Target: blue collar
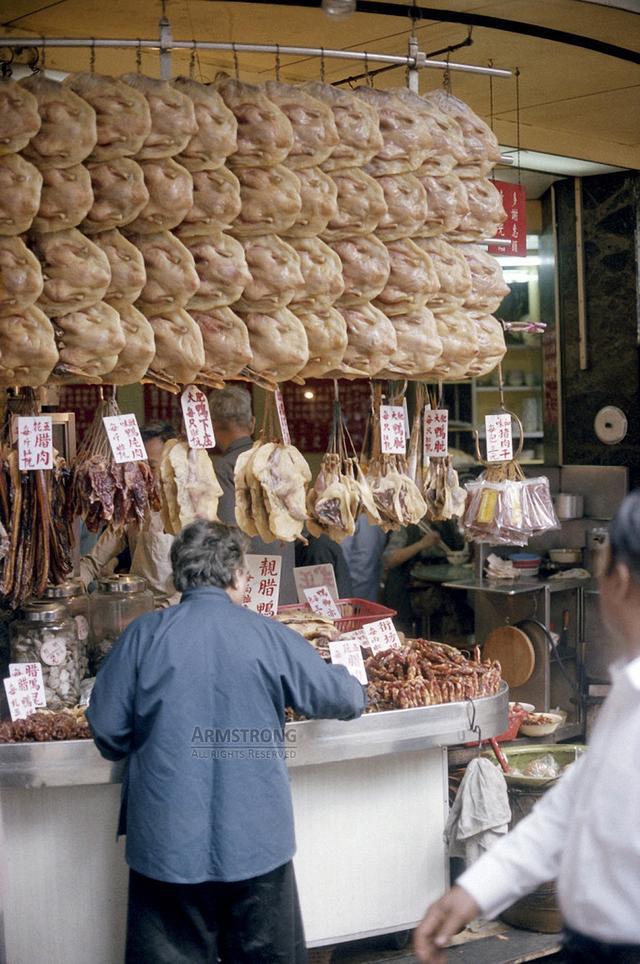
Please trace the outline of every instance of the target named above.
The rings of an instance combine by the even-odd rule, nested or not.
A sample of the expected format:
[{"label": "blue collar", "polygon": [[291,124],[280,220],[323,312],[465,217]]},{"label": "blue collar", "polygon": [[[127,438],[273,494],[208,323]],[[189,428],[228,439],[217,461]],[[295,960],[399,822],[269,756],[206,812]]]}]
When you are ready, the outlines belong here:
[{"label": "blue collar", "polygon": [[232,605],[232,601],[225,589],[214,586],[199,586],[187,590],[182,593],[181,602],[194,598],[199,598],[204,596],[208,596],[220,599],[220,601],[225,601]]}]

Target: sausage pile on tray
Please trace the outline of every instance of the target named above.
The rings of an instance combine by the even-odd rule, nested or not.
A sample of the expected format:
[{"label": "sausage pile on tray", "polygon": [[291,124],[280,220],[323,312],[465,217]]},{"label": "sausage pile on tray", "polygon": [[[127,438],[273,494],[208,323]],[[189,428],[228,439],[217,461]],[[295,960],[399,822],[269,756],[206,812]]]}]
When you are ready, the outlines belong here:
[{"label": "sausage pile on tray", "polygon": [[410,646],[388,650],[370,657],[365,662],[369,683],[369,711],[376,711],[409,708],[461,701],[466,699],[494,695],[498,691],[501,680],[501,667],[497,661],[481,661],[479,647],[474,650],[473,658],[469,659],[458,650],[448,645],[417,639]]}]

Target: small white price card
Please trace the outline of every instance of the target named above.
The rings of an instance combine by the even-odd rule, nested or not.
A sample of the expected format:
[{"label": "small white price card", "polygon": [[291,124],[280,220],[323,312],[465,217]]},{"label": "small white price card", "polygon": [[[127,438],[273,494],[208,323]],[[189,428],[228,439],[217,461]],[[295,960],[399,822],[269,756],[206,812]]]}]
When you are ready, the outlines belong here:
[{"label": "small white price card", "polygon": [[390,649],[401,648],[401,643],[396,630],[391,619],[387,618],[382,620],[363,625],[362,630],[366,637],[367,641],[366,645],[370,648],[373,654]]},{"label": "small white price card", "polygon": [[368,681],[360,644],[357,640],[345,638],[329,641],[329,646],[332,663],[337,664],[344,665],[352,675],[356,677],[362,685],[367,685]]},{"label": "small white price card", "polygon": [[189,445],[193,449],[208,449],[215,447],[215,439],[208,402],[204,393],[194,385],[188,385],[184,390],[181,397],[182,412]]},{"label": "small white price card", "polygon": [[334,600],[339,599],[334,569],[332,563],[324,563],[315,565],[300,567],[294,567],[293,571],[298,601],[301,605],[306,602],[305,590],[325,586]]},{"label": "small white price card", "polygon": [[398,406],[380,405],[381,452],[388,454],[406,454],[406,438],[404,409],[402,405]]},{"label": "small white price card", "polygon": [[17,432],[19,467],[20,471],[50,469],[53,465],[52,419],[50,415],[40,415],[29,417],[18,416],[17,421]]},{"label": "small white price card", "polygon": [[147,459],[146,453],[135,414],[126,414],[115,416],[104,416],[103,421],[115,461],[119,463],[143,461]]},{"label": "small white price card", "polygon": [[33,713],[36,708],[33,696],[30,690],[29,682],[26,676],[20,676],[16,677],[10,677],[3,680],[11,717],[12,721],[24,719]]},{"label": "small white price card", "polygon": [[321,586],[316,588],[305,589],[304,593],[307,602],[313,612],[321,616],[331,619],[335,619],[340,618],[340,612],[330,593],[329,588],[325,586]]},{"label": "small white price card", "polygon": [[448,453],[448,411],[444,409],[427,409],[424,413],[424,458],[445,457]]},{"label": "small white price card", "polygon": [[243,606],[266,616],[274,616],[277,611],[279,598],[282,558],[277,556],[254,554],[247,554],[245,558],[247,571],[247,583],[243,600]]},{"label": "small white price card", "polygon": [[286,414],[283,397],[280,389],[278,387],[274,392],[278,417],[283,441],[285,445],[290,445],[291,441]]},{"label": "small white price card", "polygon": [[46,702],[42,672],[42,668],[40,663],[15,663],[9,665],[9,669],[10,677],[26,677],[35,707],[46,707]]},{"label": "small white price card", "polygon": [[513,457],[513,452],[511,416],[508,412],[485,416],[486,441],[487,449],[487,462],[510,461]]}]

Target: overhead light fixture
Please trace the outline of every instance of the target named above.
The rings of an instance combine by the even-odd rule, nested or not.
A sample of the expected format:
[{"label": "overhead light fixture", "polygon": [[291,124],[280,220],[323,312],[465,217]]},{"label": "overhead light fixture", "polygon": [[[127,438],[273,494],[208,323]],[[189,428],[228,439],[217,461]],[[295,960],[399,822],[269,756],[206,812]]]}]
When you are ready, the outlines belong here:
[{"label": "overhead light fixture", "polygon": [[315,398],[315,394],[313,390],[308,389],[303,392],[303,397],[308,400],[312,400]]},{"label": "overhead light fixture", "polygon": [[321,6],[326,16],[331,19],[336,21],[345,19],[352,15],[356,10],[356,0],[322,0]]}]

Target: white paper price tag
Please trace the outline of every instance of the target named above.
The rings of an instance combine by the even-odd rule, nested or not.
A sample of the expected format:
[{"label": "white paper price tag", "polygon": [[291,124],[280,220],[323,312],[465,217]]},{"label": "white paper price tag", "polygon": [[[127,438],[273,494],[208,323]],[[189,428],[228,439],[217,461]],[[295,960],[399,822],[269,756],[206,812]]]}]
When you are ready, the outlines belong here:
[{"label": "white paper price tag", "polygon": [[191,449],[209,449],[215,447],[215,439],[208,402],[205,394],[194,385],[188,385],[184,390],[181,397],[182,412],[189,445]]},{"label": "white paper price tag", "polygon": [[305,590],[325,586],[328,590],[333,599],[337,601],[339,597],[337,587],[333,565],[330,563],[321,564],[301,567],[294,567],[293,571],[298,601],[301,605],[306,602]]},{"label": "white paper price tag", "polygon": [[266,616],[273,616],[277,611],[278,606],[281,574],[282,556],[277,556],[254,554],[247,554],[245,558],[247,571],[247,583],[243,600],[243,606]]},{"label": "white paper price tag", "polygon": [[401,643],[396,630],[391,619],[388,618],[364,625],[361,629],[365,635],[368,645],[374,655],[385,650],[397,648],[401,648]]},{"label": "white paper price tag", "polygon": [[327,586],[321,586],[321,587],[306,589],[304,591],[305,598],[313,612],[329,619],[335,619],[340,618],[340,611],[333,599]]},{"label": "white paper price tag", "polygon": [[367,685],[368,681],[360,644],[357,640],[343,638],[329,642],[329,647],[332,663],[345,666],[351,674],[357,678],[362,685]]},{"label": "white paper price tag", "polygon": [[424,413],[424,458],[445,457],[448,453],[448,411],[443,409],[427,409]]},{"label": "white paper price tag", "polygon": [[136,417],[133,413],[115,416],[104,416],[103,421],[114,459],[118,463],[145,461],[147,456],[141,436]]},{"label": "white paper price tag", "polygon": [[511,416],[508,412],[485,416],[486,441],[487,449],[487,462],[510,461],[513,457],[513,444],[512,439]]},{"label": "white paper price tag", "polygon": [[53,462],[52,420],[49,414],[30,417],[17,416],[17,434],[19,467],[20,471],[52,469]]},{"label": "white paper price tag", "polygon": [[8,677],[3,680],[10,713],[12,721],[24,719],[33,713],[36,708],[29,682],[26,676]]},{"label": "white paper price tag", "polygon": [[274,393],[275,397],[276,407],[283,441],[285,445],[290,445],[291,441],[286,414],[283,397],[280,389],[277,388]]},{"label": "white paper price tag", "polygon": [[33,698],[34,704],[36,708],[46,707],[46,702],[41,663],[15,663],[9,665],[9,669],[10,677],[25,677],[28,681],[29,685],[29,689]]},{"label": "white paper price tag", "polygon": [[398,406],[380,405],[380,412],[381,452],[387,454],[406,454],[406,438],[404,409],[402,405]]}]

